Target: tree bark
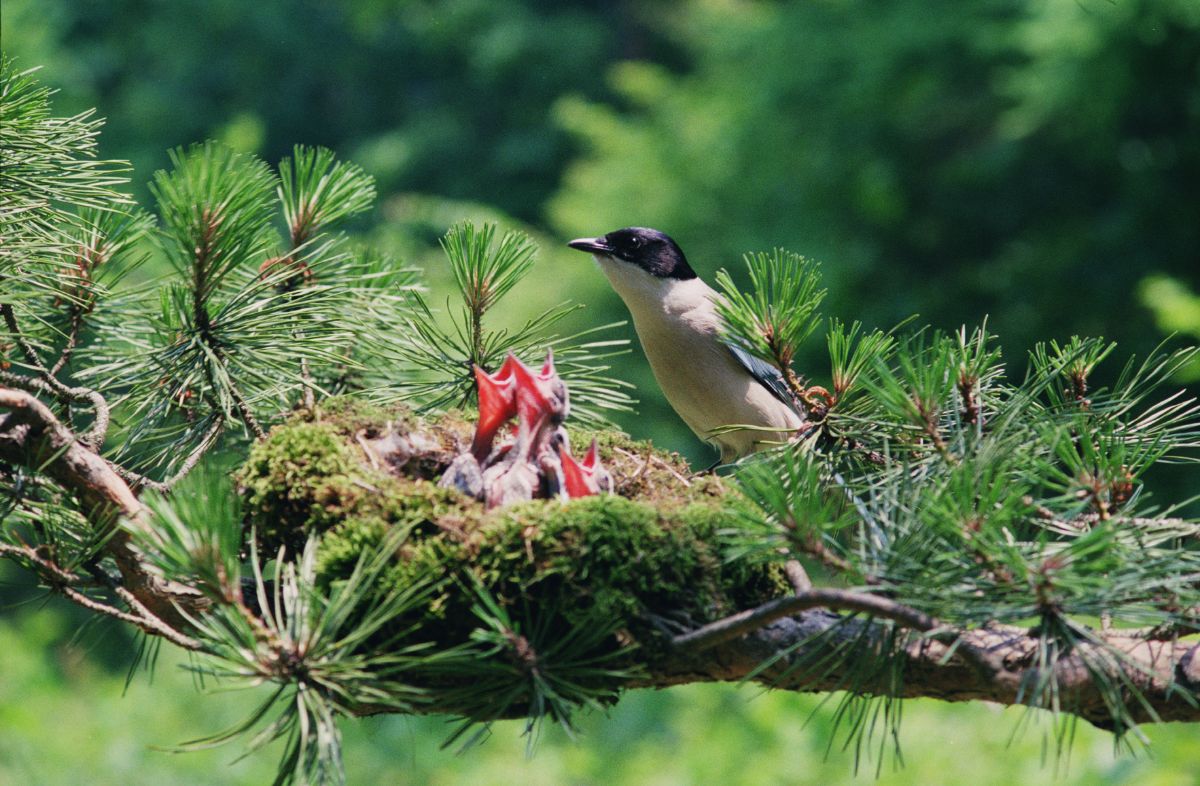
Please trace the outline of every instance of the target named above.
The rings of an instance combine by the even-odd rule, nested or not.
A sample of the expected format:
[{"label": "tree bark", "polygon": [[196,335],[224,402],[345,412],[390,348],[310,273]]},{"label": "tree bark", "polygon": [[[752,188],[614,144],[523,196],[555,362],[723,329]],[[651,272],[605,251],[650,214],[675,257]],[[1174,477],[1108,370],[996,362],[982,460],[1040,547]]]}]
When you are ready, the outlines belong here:
[{"label": "tree bark", "polygon": [[[758,629],[699,652],[679,648],[652,669],[640,686],[656,687],[693,682],[752,680],[780,689],[810,692],[847,689],[844,673],[823,673],[806,667],[838,645],[882,641],[887,623],[861,618],[849,619],[824,609],[814,609],[776,620]],[[1082,644],[1074,654],[1059,661],[1053,674],[1062,693],[1072,695],[1074,713],[1098,727],[1112,728],[1112,714],[1102,698],[1098,677],[1125,680],[1142,694],[1146,704],[1131,700],[1128,705],[1135,722],[1200,721],[1200,708],[1194,695],[1200,690],[1200,641],[1149,641],[1115,631],[1099,637],[1125,654],[1124,664],[1095,644]],[[853,686],[877,695],[890,693],[902,698],[928,697],[951,701],[989,701],[1007,705],[1022,704],[1039,675],[1036,664],[1038,640],[1025,629],[1005,627],[965,631],[955,653],[949,654],[954,645],[924,638],[905,646],[905,662],[898,693],[880,677],[878,683]],[[963,645],[988,654],[1000,668],[992,674],[961,654]]]}]

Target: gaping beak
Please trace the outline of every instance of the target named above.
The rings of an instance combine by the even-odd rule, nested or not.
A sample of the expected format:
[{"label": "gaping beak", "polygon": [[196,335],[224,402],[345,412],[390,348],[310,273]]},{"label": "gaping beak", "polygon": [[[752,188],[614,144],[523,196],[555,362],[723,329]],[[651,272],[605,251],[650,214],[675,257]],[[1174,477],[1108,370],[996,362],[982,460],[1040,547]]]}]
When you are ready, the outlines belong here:
[{"label": "gaping beak", "polygon": [[[543,421],[557,413],[561,417],[566,415],[565,389],[554,370],[552,356],[548,356],[540,374],[535,374],[510,352],[501,368],[495,373],[490,375],[477,366],[474,370],[478,393],[480,414],[472,445],[472,452],[480,462],[484,461],[490,453],[496,434],[503,425],[515,416],[521,425],[529,429],[531,434],[539,430]],[[558,388],[562,388],[563,394],[555,401],[554,397]]]},{"label": "gaping beak", "polygon": [[558,452],[562,468],[564,490],[567,497],[571,499],[594,495],[596,491],[590,482],[592,473],[584,469],[561,445]]},{"label": "gaping beak", "polygon": [[517,380],[515,379],[513,362],[517,360],[510,355],[498,372],[490,375],[477,366],[474,369],[477,384],[480,413],[472,446],[472,452],[481,463],[489,455],[496,433],[503,424],[518,413],[517,400]]},{"label": "gaping beak", "polygon": [[510,355],[513,359],[512,369],[516,385],[515,401],[519,420],[525,425],[531,428],[535,428],[549,411],[549,401],[538,382],[536,376],[522,363],[514,357]]},{"label": "gaping beak", "polygon": [[581,238],[570,241],[567,245],[574,249],[595,254],[611,254],[613,250],[604,237],[598,237],[596,238]]},{"label": "gaping beak", "polygon": [[582,462],[577,461],[564,446],[559,445],[559,454],[562,470],[564,490],[568,498],[576,498],[598,494],[601,489],[598,475],[605,473],[599,462],[597,444],[594,438],[590,447]]}]

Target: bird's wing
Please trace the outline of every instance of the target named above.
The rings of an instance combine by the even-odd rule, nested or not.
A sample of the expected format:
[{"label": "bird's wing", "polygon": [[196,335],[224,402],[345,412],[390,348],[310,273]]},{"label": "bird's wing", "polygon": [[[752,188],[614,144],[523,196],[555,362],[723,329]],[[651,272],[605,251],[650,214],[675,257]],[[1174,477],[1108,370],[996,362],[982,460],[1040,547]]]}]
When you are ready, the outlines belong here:
[{"label": "bird's wing", "polygon": [[732,343],[724,342],[736,359],[751,375],[758,382],[780,401],[795,411],[797,406],[782,374],[778,368],[758,358]]}]

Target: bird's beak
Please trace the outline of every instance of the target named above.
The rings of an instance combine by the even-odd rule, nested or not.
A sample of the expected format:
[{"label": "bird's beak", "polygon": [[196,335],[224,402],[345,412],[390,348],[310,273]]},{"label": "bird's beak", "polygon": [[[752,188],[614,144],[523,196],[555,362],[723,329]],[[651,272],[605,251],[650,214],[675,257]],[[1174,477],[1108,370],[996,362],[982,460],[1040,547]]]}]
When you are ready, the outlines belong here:
[{"label": "bird's beak", "polygon": [[[578,462],[564,445],[559,444],[559,456],[562,472],[563,490],[568,498],[576,498],[598,494],[601,490],[601,479],[610,477],[599,461],[597,443],[594,438],[583,462]],[[607,488],[611,491],[611,481]]]},{"label": "bird's beak", "polygon": [[611,254],[613,250],[604,237],[596,238],[581,238],[570,241],[567,245],[574,249],[595,254]]},{"label": "bird's beak", "polygon": [[520,361],[510,354],[512,373],[516,384],[515,401],[518,418],[531,427],[538,425],[543,418],[550,413],[550,401],[543,388],[536,376]]},{"label": "bird's beak", "polygon": [[593,471],[580,465],[577,461],[565,448],[559,445],[559,454],[562,470],[564,491],[567,497],[573,499],[597,494],[593,478]]},{"label": "bird's beak", "polygon": [[499,371],[490,375],[476,365],[474,369],[477,385],[479,404],[479,416],[473,441],[472,452],[479,461],[485,460],[490,452],[496,434],[503,424],[518,413],[516,397],[517,393],[517,383],[514,377],[512,362],[516,360],[511,355]]}]

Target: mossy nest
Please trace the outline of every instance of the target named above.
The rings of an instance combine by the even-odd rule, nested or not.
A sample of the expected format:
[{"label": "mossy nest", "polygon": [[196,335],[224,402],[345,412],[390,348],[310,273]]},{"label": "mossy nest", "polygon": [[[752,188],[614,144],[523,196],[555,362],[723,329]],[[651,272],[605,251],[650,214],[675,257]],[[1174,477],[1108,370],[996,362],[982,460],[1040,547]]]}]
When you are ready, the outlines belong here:
[{"label": "mossy nest", "polygon": [[616,492],[567,501],[535,500],[489,511],[478,501],[435,483],[449,463],[470,441],[473,425],[459,412],[420,419],[404,408],[384,409],[342,399],[296,415],[256,445],[239,473],[247,531],[254,531],[260,554],[296,554],[310,536],[318,536],[317,583],[326,588],[349,577],[362,555],[376,551],[384,542],[399,542],[387,580],[394,589],[424,581],[433,587],[417,619],[397,621],[436,645],[450,647],[467,640],[478,623],[479,590],[540,630],[542,638],[567,637],[583,629],[610,633],[592,645],[598,654],[626,652],[662,650],[663,634],[698,625],[783,593],[783,580],[771,561],[724,558],[721,532],[736,525],[740,497],[717,475],[694,477],[684,460],[613,431],[570,430],[573,444],[598,443],[601,460],[613,475]]}]

